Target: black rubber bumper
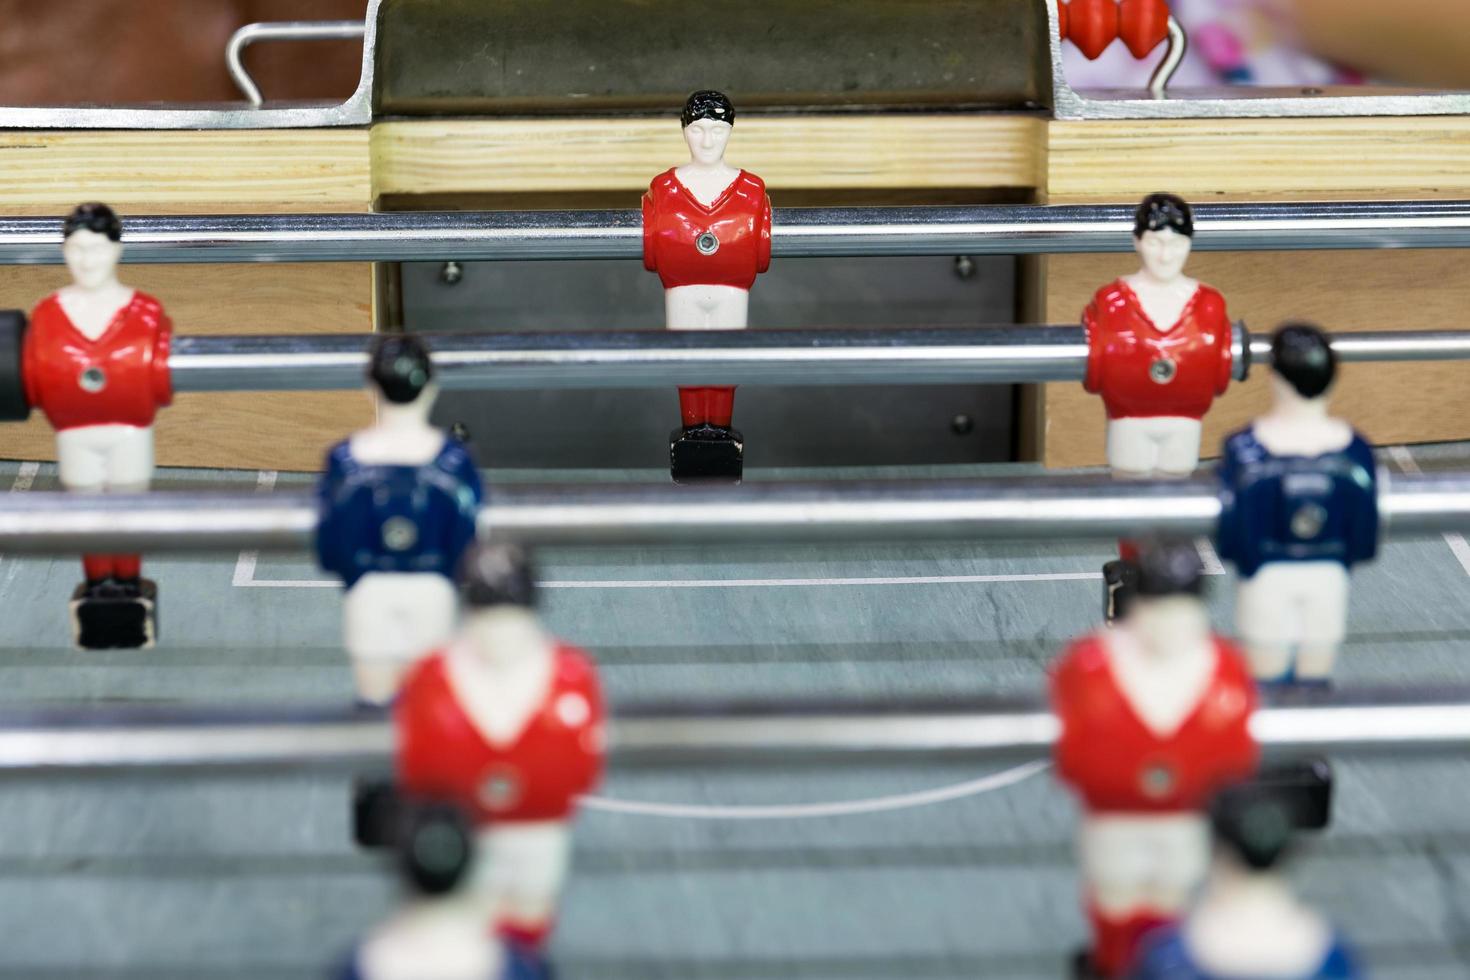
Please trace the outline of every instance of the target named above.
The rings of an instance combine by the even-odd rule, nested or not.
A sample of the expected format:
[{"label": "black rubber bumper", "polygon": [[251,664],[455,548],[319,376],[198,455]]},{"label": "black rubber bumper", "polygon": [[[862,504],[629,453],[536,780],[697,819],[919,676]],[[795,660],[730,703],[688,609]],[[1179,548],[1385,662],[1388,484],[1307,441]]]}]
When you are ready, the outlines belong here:
[{"label": "black rubber bumper", "polygon": [[26,398],[22,367],[22,350],[27,324],[26,314],[17,310],[0,310],[0,422],[23,421],[29,417],[31,407]]}]

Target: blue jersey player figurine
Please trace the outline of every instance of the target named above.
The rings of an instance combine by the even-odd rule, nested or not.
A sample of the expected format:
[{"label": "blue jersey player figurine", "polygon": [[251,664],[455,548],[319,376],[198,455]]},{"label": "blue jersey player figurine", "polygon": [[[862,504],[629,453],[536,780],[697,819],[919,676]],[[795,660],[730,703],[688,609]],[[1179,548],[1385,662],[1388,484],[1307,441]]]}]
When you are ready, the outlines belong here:
[{"label": "blue jersey player figurine", "polygon": [[467,822],[454,807],[422,803],[405,816],[403,833],[396,843],[400,869],[410,889],[410,898],[398,912],[363,939],[334,980],[530,980],[534,976],[507,952],[493,930],[486,927],[486,909],[463,884],[473,861],[473,843]]},{"label": "blue jersey player figurine", "polygon": [[1219,466],[1223,504],[1216,547],[1221,558],[1234,564],[1238,572],[1237,631],[1258,682],[1327,685],[1345,635],[1350,568],[1376,555],[1379,525],[1375,463],[1371,446],[1346,422],[1328,415],[1328,395],[1336,374],[1336,360],[1325,334],[1309,324],[1288,324],[1277,331],[1272,340],[1273,409],[1227,439]]},{"label": "blue jersey player figurine", "polygon": [[463,551],[475,537],[477,512],[484,494],[473,460],[464,445],[428,422],[436,392],[427,346],[411,334],[380,337],[373,347],[367,379],[377,407],[377,423],[331,448],[318,489],[320,520],[316,543],[320,566],[345,582],[344,643],[353,662],[360,702],[383,705],[395,696],[402,676],[417,659],[443,643],[452,632],[457,614],[457,595],[452,579]]},{"label": "blue jersey player figurine", "polygon": [[1181,923],[1158,930],[1145,940],[1130,976],[1134,980],[1356,980],[1363,976],[1341,936],[1321,916],[1298,901],[1280,867],[1300,822],[1291,811],[1290,805],[1262,783],[1246,783],[1224,790],[1213,803],[1210,814],[1216,845],[1212,871],[1198,901]]}]

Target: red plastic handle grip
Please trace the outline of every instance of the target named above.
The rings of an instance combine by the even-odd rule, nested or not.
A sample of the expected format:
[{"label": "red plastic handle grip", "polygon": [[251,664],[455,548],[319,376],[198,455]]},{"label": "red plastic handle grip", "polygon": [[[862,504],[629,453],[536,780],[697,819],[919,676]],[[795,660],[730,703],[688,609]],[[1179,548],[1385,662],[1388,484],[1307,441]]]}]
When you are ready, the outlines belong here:
[{"label": "red plastic handle grip", "polygon": [[1167,0],[1057,0],[1061,38],[1070,41],[1090,60],[1098,58],[1115,39],[1121,39],[1135,58],[1144,58],[1167,38],[1170,13]]}]

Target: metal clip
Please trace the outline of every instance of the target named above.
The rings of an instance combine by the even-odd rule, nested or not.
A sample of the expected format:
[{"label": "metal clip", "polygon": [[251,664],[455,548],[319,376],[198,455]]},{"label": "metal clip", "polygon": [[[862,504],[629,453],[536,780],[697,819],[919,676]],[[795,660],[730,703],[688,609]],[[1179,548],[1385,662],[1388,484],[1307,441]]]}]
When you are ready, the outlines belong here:
[{"label": "metal clip", "polygon": [[235,84],[253,107],[260,108],[264,101],[261,92],[243,65],[242,55],[245,48],[258,41],[341,40],[365,38],[366,28],[364,21],[290,21],[286,22],[262,22],[245,25],[236,31],[229,40],[226,51],[227,68]]}]

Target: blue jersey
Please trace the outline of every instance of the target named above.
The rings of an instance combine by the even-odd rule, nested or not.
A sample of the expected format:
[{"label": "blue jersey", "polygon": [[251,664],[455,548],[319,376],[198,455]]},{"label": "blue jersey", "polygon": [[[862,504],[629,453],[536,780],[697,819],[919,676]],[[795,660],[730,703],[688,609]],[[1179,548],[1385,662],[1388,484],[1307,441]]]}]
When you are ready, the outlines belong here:
[{"label": "blue jersey", "polygon": [[[1150,935],[1130,975],[1131,980],[1258,980],[1251,977],[1213,972],[1198,963],[1189,949],[1177,927],[1168,927]],[[1294,976],[1290,980],[1359,980],[1363,975],[1339,936],[1335,935],[1321,962],[1311,971]]]},{"label": "blue jersey", "polygon": [[1375,466],[1371,446],[1356,432],[1347,448],[1316,456],[1276,456],[1260,443],[1250,427],[1228,436],[1218,470],[1222,486],[1222,509],[1216,544],[1220,559],[1234,563],[1241,577],[1250,578],[1266,563],[1292,561],[1335,561],[1347,566],[1375,557],[1379,523]]},{"label": "blue jersey", "polygon": [[[515,956],[507,953],[499,970],[493,970],[484,976],[482,980],[539,980],[549,974],[538,973],[524,964]],[[355,952],[348,961],[333,975],[332,980],[378,980],[373,971],[364,968],[361,955]],[[421,976],[414,980],[443,980],[432,976]]]},{"label": "blue jersey", "polygon": [[452,578],[464,549],[475,537],[477,511],[484,497],[481,482],[469,453],[461,443],[448,437],[435,459],[424,465],[361,464],[353,458],[349,440],[336,444],[328,454],[325,471],[317,487],[320,515],[316,543],[320,567],[341,577],[348,588],[365,574],[376,572],[434,573]]}]

